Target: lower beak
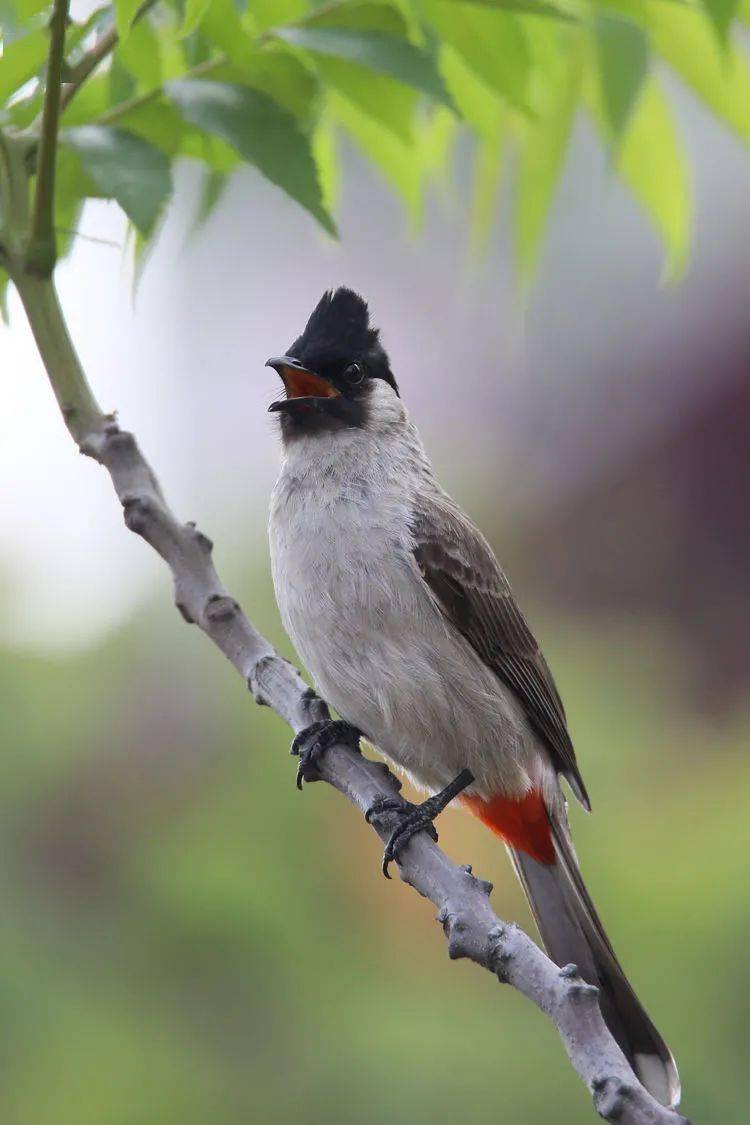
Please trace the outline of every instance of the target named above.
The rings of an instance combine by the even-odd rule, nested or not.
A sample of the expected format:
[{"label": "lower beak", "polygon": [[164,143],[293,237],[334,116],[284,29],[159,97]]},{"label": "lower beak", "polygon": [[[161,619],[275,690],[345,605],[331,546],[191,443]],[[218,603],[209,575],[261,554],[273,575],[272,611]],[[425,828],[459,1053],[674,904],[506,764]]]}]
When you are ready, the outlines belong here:
[{"label": "lower beak", "polygon": [[337,397],[340,393],[328,380],[304,367],[296,358],[289,356],[270,358],[265,365],[274,368],[283,380],[286,392],[286,399],[275,402],[269,407],[269,411],[284,411],[291,400],[311,400]]}]

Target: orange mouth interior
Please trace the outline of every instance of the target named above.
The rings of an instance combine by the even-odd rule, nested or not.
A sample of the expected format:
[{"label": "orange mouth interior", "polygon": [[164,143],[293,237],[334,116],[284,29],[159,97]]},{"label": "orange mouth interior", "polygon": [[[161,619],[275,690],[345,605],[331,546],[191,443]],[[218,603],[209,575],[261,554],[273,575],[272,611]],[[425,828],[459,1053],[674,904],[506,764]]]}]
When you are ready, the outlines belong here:
[{"label": "orange mouth interior", "polygon": [[325,379],[311,372],[285,366],[280,373],[285,386],[288,399],[312,396],[322,398],[337,397],[340,392]]}]

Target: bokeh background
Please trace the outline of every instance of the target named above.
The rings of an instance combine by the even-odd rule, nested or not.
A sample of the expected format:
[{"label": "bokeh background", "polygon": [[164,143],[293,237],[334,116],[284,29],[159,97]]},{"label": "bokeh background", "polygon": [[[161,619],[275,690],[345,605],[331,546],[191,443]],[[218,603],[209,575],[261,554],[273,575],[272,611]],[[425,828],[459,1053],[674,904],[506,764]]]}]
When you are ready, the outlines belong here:
[{"label": "bokeh background", "polygon": [[[177,511],[214,537],[218,566],[252,618],[292,658],[273,607],[264,515],[279,456],[267,406],[278,389],[264,359],[289,345],[324,288],[344,282],[365,293],[442,481],[489,533],[544,646],[562,691],[595,814],[571,813],[583,869],[623,962],[681,1064],[686,1110],[697,1123],[741,1123],[747,1116],[748,967],[749,617],[750,283],[750,170],[737,144],[680,90],[673,92],[696,170],[697,238],[688,277],[678,288],[660,285],[660,249],[584,126],[577,127],[535,288],[524,300],[512,281],[506,217],[502,209],[483,263],[469,261],[464,161],[432,192],[421,231],[410,231],[397,201],[354,152],[346,152],[338,245],[317,234],[308,218],[250,171],[239,171],[205,229],[190,235],[198,188],[193,168],[182,168],[175,202],[132,301],[121,219],[105,203],[88,206],[74,252],[59,269],[63,303],[99,399],[137,432]],[[0,791],[0,1117],[5,1125],[118,1125],[257,1121],[287,1123],[577,1122],[592,1119],[591,1105],[552,1028],[531,1005],[469,964],[450,964],[431,909],[400,884],[381,879],[378,841],[340,797],[321,785],[297,793],[284,724],[254,703],[210,645],[172,610],[168,577],[157,558],[124,529],[105,474],[74,452],[14,296],[10,329],[0,329],[0,480],[0,687],[3,763]],[[450,812],[439,827],[447,852],[493,881],[496,911],[533,926],[501,847],[477,825]]]}]

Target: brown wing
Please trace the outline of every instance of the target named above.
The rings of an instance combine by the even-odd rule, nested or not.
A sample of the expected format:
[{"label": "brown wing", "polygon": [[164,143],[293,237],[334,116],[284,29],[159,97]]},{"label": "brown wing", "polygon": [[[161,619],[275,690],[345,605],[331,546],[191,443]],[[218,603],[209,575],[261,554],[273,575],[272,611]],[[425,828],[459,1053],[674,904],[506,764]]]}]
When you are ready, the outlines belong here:
[{"label": "brown wing", "polygon": [[564,709],[548,666],[513,596],[509,583],[484,537],[455,503],[439,492],[419,496],[414,515],[415,558],[422,575],[445,615],[470,643],[478,655],[515,694],[522,704],[531,725],[548,747],[556,767],[565,777],[584,806],[590,808],[588,796],[578,768],[566,721]]}]

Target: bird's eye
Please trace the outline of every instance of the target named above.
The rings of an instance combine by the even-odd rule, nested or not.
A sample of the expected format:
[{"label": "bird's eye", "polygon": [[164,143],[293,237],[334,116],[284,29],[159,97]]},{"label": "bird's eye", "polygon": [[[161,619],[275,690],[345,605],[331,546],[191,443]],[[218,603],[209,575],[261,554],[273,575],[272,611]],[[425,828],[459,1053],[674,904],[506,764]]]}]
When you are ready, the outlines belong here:
[{"label": "bird's eye", "polygon": [[349,384],[354,385],[361,383],[365,374],[364,366],[359,362],[353,362],[344,370],[344,376]]}]

